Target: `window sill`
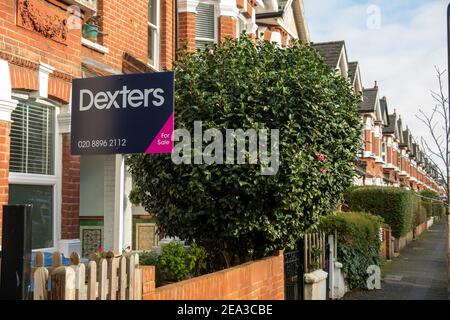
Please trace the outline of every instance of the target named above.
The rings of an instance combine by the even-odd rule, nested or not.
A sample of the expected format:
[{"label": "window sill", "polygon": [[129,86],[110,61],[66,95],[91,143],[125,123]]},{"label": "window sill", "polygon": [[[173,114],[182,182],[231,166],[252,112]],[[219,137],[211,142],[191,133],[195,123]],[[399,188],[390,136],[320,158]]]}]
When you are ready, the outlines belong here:
[{"label": "window sill", "polygon": [[159,71],[158,68],[157,68],[153,65],[151,63],[147,63],[147,67],[148,67],[154,71],[152,72],[158,72]]},{"label": "window sill", "polygon": [[91,49],[95,51],[99,52],[103,54],[107,54],[109,53],[109,49],[108,48],[97,43],[91,41],[85,38],[82,38],[82,45]]}]

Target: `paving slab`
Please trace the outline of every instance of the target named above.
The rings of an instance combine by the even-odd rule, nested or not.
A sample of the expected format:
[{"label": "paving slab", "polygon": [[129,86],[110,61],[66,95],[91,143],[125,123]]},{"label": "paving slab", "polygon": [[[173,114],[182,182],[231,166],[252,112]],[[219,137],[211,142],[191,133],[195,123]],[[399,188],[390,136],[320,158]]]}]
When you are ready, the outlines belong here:
[{"label": "paving slab", "polygon": [[448,240],[447,219],[443,219],[443,221],[433,226],[430,230],[423,233],[418,239],[413,242],[402,251],[400,256],[382,265],[381,269],[382,273],[382,289],[373,291],[363,290],[355,290],[346,294],[343,300],[448,300],[448,276],[447,246]]}]

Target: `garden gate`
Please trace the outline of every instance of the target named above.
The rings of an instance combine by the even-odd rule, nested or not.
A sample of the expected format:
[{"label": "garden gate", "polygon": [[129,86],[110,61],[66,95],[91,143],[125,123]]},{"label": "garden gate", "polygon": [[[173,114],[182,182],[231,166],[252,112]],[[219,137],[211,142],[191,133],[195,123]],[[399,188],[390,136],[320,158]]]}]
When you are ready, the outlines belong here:
[{"label": "garden gate", "polygon": [[[306,235],[298,240],[296,250],[285,252],[284,257],[285,291],[285,300],[305,300],[304,289],[304,274],[321,269],[329,273],[329,247],[328,238],[325,233],[311,233]],[[329,297],[329,277],[327,277],[327,300]]]}]

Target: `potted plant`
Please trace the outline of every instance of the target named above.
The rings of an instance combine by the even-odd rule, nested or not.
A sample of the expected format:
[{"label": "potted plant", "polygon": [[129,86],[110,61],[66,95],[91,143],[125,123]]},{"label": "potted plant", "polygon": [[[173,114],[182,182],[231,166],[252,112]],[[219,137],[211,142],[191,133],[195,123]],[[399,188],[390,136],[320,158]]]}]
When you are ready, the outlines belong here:
[{"label": "potted plant", "polygon": [[82,32],[82,36],[87,39],[91,40],[95,42],[97,41],[99,32],[99,25],[101,19],[103,19],[99,16],[95,15],[87,19],[83,25]]}]

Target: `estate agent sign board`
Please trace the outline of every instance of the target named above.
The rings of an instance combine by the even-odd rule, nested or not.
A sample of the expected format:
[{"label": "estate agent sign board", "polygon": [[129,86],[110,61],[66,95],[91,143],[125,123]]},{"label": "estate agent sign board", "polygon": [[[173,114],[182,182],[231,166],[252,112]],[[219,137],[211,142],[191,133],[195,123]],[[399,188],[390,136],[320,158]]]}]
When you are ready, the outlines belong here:
[{"label": "estate agent sign board", "polygon": [[174,128],[174,72],[160,72],[156,73],[124,75],[79,79],[73,80],[72,95],[71,140],[71,154],[78,155],[122,154],[145,153],[149,154],[160,153],[171,153],[173,149],[172,135]]}]

